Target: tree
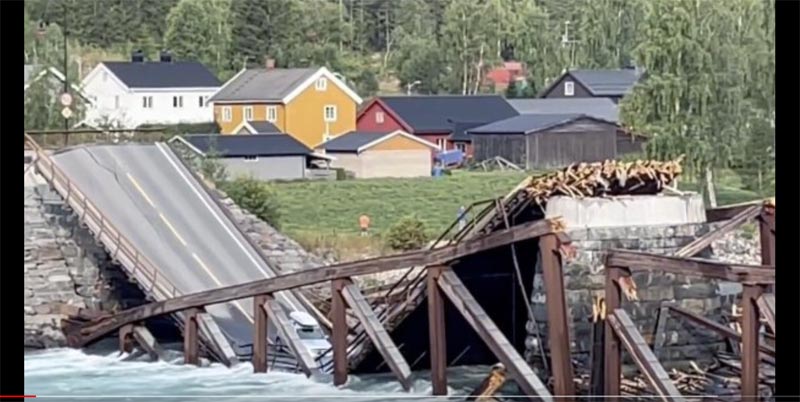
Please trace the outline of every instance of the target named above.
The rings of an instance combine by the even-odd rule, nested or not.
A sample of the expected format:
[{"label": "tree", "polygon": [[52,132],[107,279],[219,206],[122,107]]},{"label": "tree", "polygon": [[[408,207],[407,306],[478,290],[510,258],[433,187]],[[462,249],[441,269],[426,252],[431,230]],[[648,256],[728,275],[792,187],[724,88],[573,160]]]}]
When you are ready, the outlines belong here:
[{"label": "tree", "polygon": [[229,50],[231,43],[231,27],[229,23],[230,18],[231,0],[180,0],[167,17],[167,28],[165,36],[165,42],[168,48],[178,57],[182,59],[199,61],[208,66],[218,73],[229,68]]},{"label": "tree", "polygon": [[446,73],[444,66],[444,61],[439,50],[435,44],[426,39],[413,36],[406,36],[400,44],[399,51],[401,63],[397,69],[397,76],[403,89],[408,85],[420,81],[414,87],[414,92],[425,94],[436,94],[443,88],[443,78]]}]

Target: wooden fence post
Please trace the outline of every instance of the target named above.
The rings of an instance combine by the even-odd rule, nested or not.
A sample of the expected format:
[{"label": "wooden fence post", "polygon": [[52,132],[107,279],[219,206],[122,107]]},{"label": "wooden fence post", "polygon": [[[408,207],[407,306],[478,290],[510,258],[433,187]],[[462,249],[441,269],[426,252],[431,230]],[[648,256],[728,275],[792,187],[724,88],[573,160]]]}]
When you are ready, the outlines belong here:
[{"label": "wooden fence post", "polygon": [[346,284],[344,280],[338,279],[332,281],[331,297],[332,331],[333,350],[334,372],[334,386],[342,385],[346,383],[348,375],[347,340],[348,328],[346,318],[346,307],[341,291]]},{"label": "wooden fence post", "polygon": [[252,365],[253,363],[254,372],[259,373],[267,372],[268,330],[268,315],[264,305],[270,297],[266,295],[254,296],[254,332]]},{"label": "wooden fence post", "polygon": [[201,311],[196,308],[189,308],[184,313],[184,363],[187,364],[199,365],[199,358],[198,325],[197,314]]},{"label": "wooden fence post", "polygon": [[[616,396],[620,395],[621,378],[621,351],[619,338],[606,318],[605,323],[604,339],[605,345],[604,351],[605,365],[604,375],[605,383],[605,396]],[[619,308],[621,304],[621,288],[618,281],[624,274],[621,268],[607,265],[605,268],[606,272],[605,297],[606,311],[607,314]],[[617,398],[612,398],[611,401],[617,401]]]},{"label": "wooden fence post", "polygon": [[428,268],[427,277],[429,337],[431,364],[432,395],[447,395],[447,356],[445,324],[444,307],[444,301],[442,292],[438,285],[438,279],[443,267],[438,266]]},{"label": "wooden fence post", "polygon": [[759,367],[760,360],[759,341],[760,318],[757,302],[763,291],[762,286],[758,285],[745,284],[741,298],[742,316],[742,361],[741,382],[742,402],[758,401]]}]

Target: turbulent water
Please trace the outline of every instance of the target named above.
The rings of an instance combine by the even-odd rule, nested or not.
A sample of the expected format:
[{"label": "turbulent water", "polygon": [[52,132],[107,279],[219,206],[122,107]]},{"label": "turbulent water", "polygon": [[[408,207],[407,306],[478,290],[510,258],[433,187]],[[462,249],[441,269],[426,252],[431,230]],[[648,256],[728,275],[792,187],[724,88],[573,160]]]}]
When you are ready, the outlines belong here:
[{"label": "turbulent water", "polygon": [[[430,395],[431,387],[427,372],[414,372],[414,391],[406,394],[390,374],[350,376],[348,383],[341,388],[333,387],[331,378],[309,379],[301,374],[274,372],[254,374],[250,363],[243,363],[233,368],[215,364],[199,367],[183,365],[180,353],[169,351],[168,361],[149,362],[146,358],[136,361],[123,361],[124,356],[108,347],[92,350],[54,349],[25,353],[25,392],[41,398],[76,401],[134,401],[157,400],[181,401],[242,400],[296,401],[300,399],[312,401],[411,401],[434,400]],[[454,367],[448,371],[450,395],[460,395],[459,399],[476,387],[488,372],[488,367]]]}]

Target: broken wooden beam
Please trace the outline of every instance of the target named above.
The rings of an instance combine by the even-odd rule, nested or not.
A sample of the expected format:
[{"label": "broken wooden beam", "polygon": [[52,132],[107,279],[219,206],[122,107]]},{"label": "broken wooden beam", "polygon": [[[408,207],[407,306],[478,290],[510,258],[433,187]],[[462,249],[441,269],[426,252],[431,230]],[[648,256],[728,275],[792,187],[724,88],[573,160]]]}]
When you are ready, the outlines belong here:
[{"label": "broken wooden beam", "polygon": [[347,341],[348,327],[346,319],[346,305],[341,291],[345,285],[344,279],[337,279],[332,281],[331,297],[332,331],[334,377],[333,382],[335,386],[344,385],[347,381],[348,371],[347,348]]},{"label": "broken wooden beam", "polygon": [[[621,355],[620,340],[606,315],[604,337],[605,344],[604,353],[604,368],[605,386],[604,395],[610,397],[612,401],[617,401],[621,391]],[[620,288],[619,281],[624,276],[629,275],[628,271],[613,265],[607,264],[605,268],[606,273],[605,286],[605,307],[607,312],[612,312],[621,307],[622,289]]]},{"label": "broken wooden beam", "polygon": [[277,300],[268,298],[262,306],[266,311],[268,316],[274,323],[280,337],[289,347],[303,372],[309,377],[319,374],[319,368],[314,358],[308,349],[299,337],[290,320],[283,308]]},{"label": "broken wooden beam", "polygon": [[120,352],[127,353],[131,353],[133,349],[133,324],[127,324],[120,328],[118,332],[119,344],[119,348]]},{"label": "broken wooden beam", "polygon": [[673,254],[677,257],[692,257],[699,253],[709,246],[715,241],[723,237],[746,222],[758,216],[761,211],[761,206],[757,205],[753,205],[745,209],[713,231],[709,232],[693,241]]},{"label": "broken wooden beam", "polygon": [[197,315],[198,324],[201,330],[201,334],[205,334],[204,338],[206,343],[214,352],[217,359],[223,364],[228,367],[236,366],[240,362],[236,354],[228,341],[223,342],[226,338],[216,322],[207,312],[202,312]]},{"label": "broken wooden beam", "polygon": [[731,219],[743,211],[753,206],[760,206],[765,204],[765,200],[758,200],[742,203],[722,206],[710,209],[706,209],[706,222],[711,223]]},{"label": "broken wooden beam", "polygon": [[265,373],[268,369],[267,365],[268,343],[268,314],[265,305],[270,298],[267,294],[254,297],[253,307],[254,309],[254,332],[253,347],[252,364],[255,373]]},{"label": "broken wooden beam", "polygon": [[723,280],[744,283],[773,284],[775,280],[774,266],[731,264],[710,260],[694,258],[687,258],[661,255],[650,253],[614,249],[608,252],[606,259],[606,267],[611,266],[675,274],[679,275],[698,276],[706,278]]},{"label": "broken wooden beam", "polygon": [[761,210],[761,214],[759,216],[759,232],[761,255],[761,261],[762,265],[775,265],[775,235],[774,231],[775,225],[775,211],[774,207],[763,206]]},{"label": "broken wooden beam", "polygon": [[201,311],[197,308],[189,308],[184,314],[184,364],[200,365],[199,355],[198,326],[197,314]]},{"label": "broken wooden beam", "polygon": [[641,335],[632,321],[624,310],[617,308],[606,318],[616,335],[629,353],[640,370],[656,392],[660,399],[666,402],[679,402],[684,401],[684,399],[673,383],[666,372]]},{"label": "broken wooden beam", "polygon": [[551,234],[539,237],[539,250],[547,303],[548,335],[550,347],[551,371],[554,378],[554,393],[564,400],[569,401],[575,393],[571,358],[568,319],[564,289],[563,273],[559,250],[559,243],[557,237]]},{"label": "broken wooden beam", "polygon": [[133,328],[132,335],[141,348],[146,351],[152,360],[164,360],[165,353],[163,349],[149,330],[143,325],[135,325]]},{"label": "broken wooden beam", "polygon": [[521,390],[527,395],[543,401],[554,401],[550,392],[526,362],[519,354],[467,289],[452,269],[445,269],[440,275],[437,283],[443,292],[495,355],[505,366]]},{"label": "broken wooden beam", "polygon": [[428,324],[429,322],[429,338],[431,365],[432,394],[436,396],[447,395],[447,357],[445,315],[443,294],[438,285],[438,280],[444,267],[438,266],[429,268],[427,272]]},{"label": "broken wooden beam", "polygon": [[344,280],[345,283],[340,292],[348,305],[361,323],[367,334],[372,341],[374,346],[384,359],[403,387],[405,391],[410,391],[412,386],[411,379],[411,371],[407,363],[397,347],[356,285],[349,280]]},{"label": "broken wooden beam", "polygon": [[756,301],[761,295],[763,291],[762,286],[756,285],[745,285],[741,296],[742,318],[742,354],[741,391],[742,401],[758,401],[759,366],[760,362],[759,351],[759,334],[760,324],[758,308]]},{"label": "broken wooden beam", "polygon": [[502,363],[497,363],[491,367],[491,371],[475,390],[473,390],[466,399],[469,401],[483,402],[498,401],[494,396],[506,382],[507,376],[507,371],[505,367]]},{"label": "broken wooden beam", "polygon": [[592,323],[592,340],[590,377],[589,381],[591,400],[598,402],[602,402],[602,396],[605,391],[604,386],[604,336],[606,312],[605,307],[605,302],[603,298],[598,298],[593,306]]},{"label": "broken wooden beam", "polygon": [[[685,309],[673,305],[669,305],[670,311],[678,314],[688,319],[693,322],[709,329],[723,336],[734,340],[737,342],[742,342],[742,335],[725,325],[713,321]],[[775,356],[775,350],[767,345],[760,345],[759,348],[761,352],[773,357]]]},{"label": "broken wooden beam", "polygon": [[393,255],[299,271],[266,279],[189,294],[132,308],[108,317],[100,318],[82,325],[71,325],[66,334],[73,347],[83,347],[126,324],[180,311],[190,308],[222,303],[244,298],[325,282],[336,279],[383,272],[417,266],[428,266],[445,264],[463,257],[553,232],[553,220],[539,220],[499,231],[486,235],[464,240],[457,244],[453,244],[434,249],[426,249]]},{"label": "broken wooden beam", "polygon": [[764,294],[759,297],[757,301],[758,305],[760,311],[766,319],[768,325],[773,334],[775,334],[775,303],[774,294]]}]

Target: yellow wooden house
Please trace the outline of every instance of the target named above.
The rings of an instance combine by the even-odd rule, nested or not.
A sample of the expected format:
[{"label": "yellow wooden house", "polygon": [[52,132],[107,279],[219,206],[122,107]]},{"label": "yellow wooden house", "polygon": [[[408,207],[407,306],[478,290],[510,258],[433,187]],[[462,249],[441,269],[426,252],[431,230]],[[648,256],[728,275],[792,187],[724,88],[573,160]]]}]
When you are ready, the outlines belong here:
[{"label": "yellow wooden house", "polygon": [[246,122],[270,122],[281,131],[291,135],[309,147],[313,147],[340,134],[355,130],[357,110],[362,100],[355,92],[325,67],[319,68],[291,68],[243,69],[232,78],[214,95],[208,100],[213,104],[214,118],[220,127],[222,134],[235,134],[249,133]]}]

